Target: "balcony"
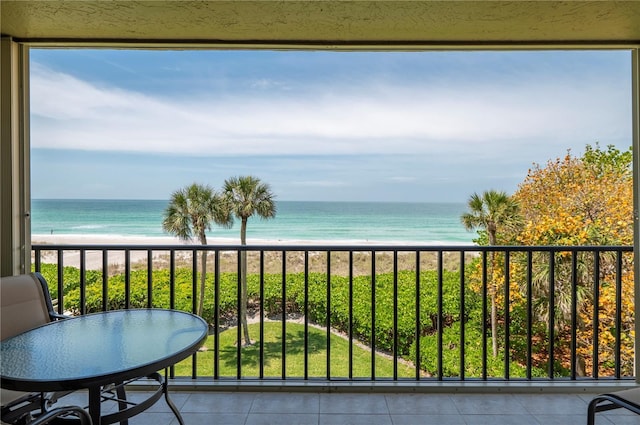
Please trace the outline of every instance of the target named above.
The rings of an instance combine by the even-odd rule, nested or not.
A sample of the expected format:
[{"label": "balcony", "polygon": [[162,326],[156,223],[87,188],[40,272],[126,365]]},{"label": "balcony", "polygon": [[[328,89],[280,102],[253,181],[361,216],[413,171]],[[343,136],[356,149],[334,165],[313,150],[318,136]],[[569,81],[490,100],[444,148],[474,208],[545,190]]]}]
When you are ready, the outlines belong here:
[{"label": "balcony", "polygon": [[[399,10],[394,3],[361,6],[348,3],[330,2],[329,7],[311,9],[293,1],[290,10],[278,1],[265,17],[265,9],[246,2],[240,6],[222,4],[222,11],[213,2],[207,7],[168,7],[158,16],[158,5],[141,3],[124,8],[118,3],[89,10],[70,3],[64,13],[51,13],[50,8],[60,12],[61,2],[13,2],[2,7],[4,32],[27,45],[3,40],[3,100],[4,104],[27,106],[2,108],[3,179],[2,216],[3,276],[24,271],[25,259],[21,248],[28,244],[28,229],[23,218],[30,212],[28,202],[16,200],[29,195],[29,162],[20,152],[28,152],[28,85],[24,73],[16,76],[16,70],[28,63],[28,43],[53,46],[133,46],[177,47],[207,45],[241,47],[260,45],[281,47],[318,45],[322,48],[396,46],[418,48],[498,46],[515,46],[519,48],[564,48],[571,46],[634,47],[635,85],[632,95],[634,108],[638,110],[638,25],[629,25],[630,20],[640,15],[631,11],[631,2],[596,2],[576,8],[573,3],[529,2],[525,9],[519,4],[487,4],[476,11],[463,1],[454,8],[445,1],[434,11],[429,2],[416,2],[416,9]],[[612,373],[592,367],[586,371],[587,378],[579,378],[570,365],[569,377],[515,378],[511,374],[495,378],[495,385],[509,394],[467,397],[457,392],[473,383],[467,373],[464,380],[451,378],[456,394],[442,395],[405,394],[401,397],[373,394],[355,398],[321,393],[310,396],[313,411],[310,423],[544,423],[584,423],[585,400],[584,385],[593,384],[599,389],[609,385],[625,385],[628,376],[615,370],[623,364],[615,352]],[[199,391],[174,395],[188,423],[266,423],[271,418],[284,423],[304,422],[290,405],[303,405],[304,394],[208,393]],[[113,257],[143,252],[153,259],[158,247],[35,247],[36,258],[50,250],[61,255],[71,250],[82,259],[108,252],[103,261],[107,271]],[[533,391],[551,390],[560,383],[576,384],[578,395],[518,395],[516,384],[539,384]],[[85,297],[88,264],[55,261],[59,264],[78,267],[82,291],[80,314],[87,312]],[[168,423],[172,418],[160,408],[136,418],[135,422]],[[412,390],[426,381],[428,390],[449,383],[443,374],[434,379],[408,380]],[[599,423],[637,423],[637,418],[616,413]],[[55,284],[61,294],[59,307],[62,311],[65,305],[64,274],[61,270]],[[194,382],[200,389],[225,380],[198,376]],[[616,309],[614,322],[621,323],[624,314],[632,314],[634,306]],[[411,418],[396,417],[398,405],[419,415]],[[599,345],[610,346],[613,342],[600,340],[602,335],[596,332],[594,346],[600,360]],[[122,267],[128,276],[136,270],[137,265],[127,261]],[[481,374],[476,380],[481,388],[492,383]],[[176,269],[181,266],[170,250],[165,250]],[[130,292],[126,289],[125,305],[134,305]],[[389,413],[372,410],[385,402]],[[528,411],[515,410],[516,417],[508,416],[509,409],[521,407]],[[110,294],[106,272],[102,289]],[[454,402],[458,412],[438,410],[451,407]],[[636,154],[638,149],[637,130],[633,142]],[[620,347],[620,339],[615,335],[613,346]],[[131,30],[130,22],[137,22],[135,35]],[[154,260],[149,260],[149,270],[155,270]],[[591,315],[592,323],[598,319],[597,311]],[[27,8],[29,13],[21,13],[15,8]],[[365,380],[364,385],[371,389],[373,382]],[[132,284],[127,276],[122,287]],[[154,13],[145,12],[146,7],[155,8]],[[112,308],[105,300],[102,309]],[[570,325],[570,335],[578,328]],[[393,17],[382,22],[378,17]],[[191,385],[192,380],[188,378],[183,383]],[[150,278],[150,288],[157,284]],[[461,286],[466,293],[466,279]],[[550,414],[541,418],[540,411]],[[283,381],[276,380],[274,389]],[[623,257],[631,250],[625,248]],[[176,253],[185,249],[176,247]]]},{"label": "balcony", "polygon": [[[193,424],[257,425],[262,424],[314,424],[318,425],[355,424],[385,425],[452,424],[467,424],[471,425],[488,424],[502,425],[525,424],[586,424],[587,405],[593,395],[575,391],[559,393],[500,393],[484,394],[464,392],[419,394],[395,392],[391,389],[384,392],[288,392],[284,390],[275,393],[243,391],[172,391],[171,397],[179,409],[186,423]],[[157,405],[129,422],[139,425],[171,425],[176,419],[162,399]],[[596,424],[601,425],[626,425],[638,423],[638,417],[627,411],[618,410],[598,414]],[[60,400],[79,405],[87,401],[82,394],[75,393]],[[129,392],[132,399],[143,398],[144,393]]]},{"label": "balcony", "polygon": [[[47,277],[60,312],[79,314],[122,308],[159,307],[198,312],[200,255],[206,251],[208,260],[203,316],[210,323],[211,334],[203,350],[170,371],[174,386],[189,390],[205,388],[258,390],[287,388],[292,390],[439,391],[519,389],[581,391],[629,385],[634,383],[633,360],[633,304],[632,247],[524,247],[335,245],[308,246],[86,245],[33,245],[33,266]],[[247,257],[249,347],[236,342],[243,341],[241,290],[242,258]]]}]

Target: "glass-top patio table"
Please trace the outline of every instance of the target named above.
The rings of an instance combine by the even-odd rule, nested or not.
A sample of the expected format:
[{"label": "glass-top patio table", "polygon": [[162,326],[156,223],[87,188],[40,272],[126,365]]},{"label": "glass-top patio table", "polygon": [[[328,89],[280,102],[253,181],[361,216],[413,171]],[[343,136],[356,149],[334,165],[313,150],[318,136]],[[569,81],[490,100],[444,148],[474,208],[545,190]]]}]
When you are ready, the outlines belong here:
[{"label": "glass-top patio table", "polygon": [[[173,310],[150,309],[112,311],[87,315],[49,323],[0,342],[0,386],[7,389],[29,392],[42,392],[87,389],[89,393],[89,409],[94,425],[104,425],[117,422],[123,422],[154,404],[163,394],[179,422],[183,424],[180,413],[168,397],[166,380],[158,372],[169,367],[195,353],[204,342],[207,336],[208,327],[205,321],[196,315]],[[158,390],[148,399],[136,405],[120,402],[118,412],[101,416],[101,392],[104,386],[118,385],[118,398],[125,396],[123,383],[138,378],[148,377],[158,382]]]}]

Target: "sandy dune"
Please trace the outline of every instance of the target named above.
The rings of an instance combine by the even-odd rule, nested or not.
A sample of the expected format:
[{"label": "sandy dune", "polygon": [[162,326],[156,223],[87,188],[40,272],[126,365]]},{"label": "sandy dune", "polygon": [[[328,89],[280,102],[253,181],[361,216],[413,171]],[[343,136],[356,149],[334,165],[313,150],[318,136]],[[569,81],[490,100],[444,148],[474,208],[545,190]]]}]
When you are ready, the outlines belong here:
[{"label": "sandy dune", "polygon": [[[32,235],[32,245],[47,245],[51,244],[70,245],[137,245],[144,246],[145,250],[130,250],[129,255],[132,268],[147,268],[148,247],[167,245],[188,246],[199,245],[186,242],[170,237],[151,237],[84,235]],[[249,240],[248,245],[261,245],[280,246],[289,245],[302,247],[312,245],[346,245],[351,244],[375,246],[380,244],[352,241],[307,241],[285,240]],[[349,275],[349,252],[331,252],[331,274]],[[371,253],[366,251],[353,254],[353,270],[355,275],[371,274]],[[264,251],[264,269],[266,273],[282,273],[282,251]],[[123,272],[125,263],[125,250],[107,250],[107,267],[110,273]],[[304,272],[304,251],[286,251],[286,269],[288,273]],[[309,252],[309,270],[313,272],[327,272],[327,255],[325,251]],[[238,251],[225,251],[220,253],[220,269],[224,272],[237,272]],[[103,252],[86,250],[84,265],[87,270],[103,270]],[[390,251],[376,254],[376,271],[381,272],[391,272],[393,268],[393,255]],[[398,270],[416,270],[416,254],[411,252],[399,252],[398,257]],[[168,267],[170,259],[170,251],[153,249],[152,254],[152,262],[154,269]],[[63,261],[64,266],[80,267],[80,250],[64,250]],[[437,262],[436,252],[421,253],[421,270],[435,269]],[[193,261],[191,251],[176,251],[175,257],[176,265],[190,267]],[[455,270],[459,267],[459,253],[455,252],[444,253],[445,268]],[[248,268],[250,273],[257,273],[260,269],[260,257],[258,252],[248,252]],[[42,250],[40,260],[44,263],[55,263],[59,260],[57,251]],[[238,246],[240,242],[236,239],[213,238],[207,242],[213,245]],[[213,271],[215,265],[214,254],[210,253],[208,261],[207,271]],[[474,257],[474,253],[469,253],[468,258]]]}]

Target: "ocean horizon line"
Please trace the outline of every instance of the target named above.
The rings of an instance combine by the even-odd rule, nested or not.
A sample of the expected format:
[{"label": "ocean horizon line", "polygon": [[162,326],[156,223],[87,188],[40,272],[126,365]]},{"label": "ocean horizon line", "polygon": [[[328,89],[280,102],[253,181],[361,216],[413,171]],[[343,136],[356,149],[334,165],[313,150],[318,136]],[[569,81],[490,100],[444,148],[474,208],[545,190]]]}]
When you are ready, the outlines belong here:
[{"label": "ocean horizon line", "polygon": [[[277,199],[276,197],[276,202],[295,203],[333,203],[356,204],[430,204],[457,205],[466,204],[465,200],[457,201],[447,201],[431,200],[427,201],[423,200],[417,201],[403,201],[381,200],[348,200],[299,200]],[[147,198],[43,198],[33,197],[31,201],[115,201],[141,201],[164,202],[169,202],[169,199]]]}]

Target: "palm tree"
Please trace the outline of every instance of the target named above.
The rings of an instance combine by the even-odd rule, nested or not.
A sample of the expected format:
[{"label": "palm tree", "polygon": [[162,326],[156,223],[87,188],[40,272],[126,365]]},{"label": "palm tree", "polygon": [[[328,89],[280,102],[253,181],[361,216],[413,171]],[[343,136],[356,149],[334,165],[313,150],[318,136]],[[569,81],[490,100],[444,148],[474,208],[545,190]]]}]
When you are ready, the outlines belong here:
[{"label": "palm tree", "polygon": [[[206,231],[211,229],[212,222],[225,227],[232,227],[233,221],[230,212],[224,203],[224,199],[209,186],[194,183],[172,193],[170,201],[165,211],[162,225],[164,230],[182,240],[189,241],[196,237],[202,245],[207,245]],[[198,311],[198,315],[202,315],[204,304],[204,291],[206,275],[207,251],[203,250],[201,256],[201,269]]]},{"label": "palm tree", "polygon": [[[461,219],[462,223],[468,231],[479,228],[485,230],[487,234],[489,245],[493,246],[497,244],[497,237],[498,229],[503,226],[508,226],[515,223],[519,215],[517,203],[503,191],[488,190],[484,192],[481,196],[475,193],[469,198],[468,203],[469,212],[462,214]],[[495,266],[495,250],[492,254],[492,264],[489,281],[492,282],[491,299],[491,318],[492,340],[493,356],[497,357],[497,308],[496,304],[497,288],[496,284],[493,280],[493,269]]]},{"label": "palm tree", "polygon": [[[276,208],[273,194],[269,185],[260,181],[260,179],[252,176],[231,177],[225,181],[223,190],[225,198],[231,211],[241,222],[241,227],[240,234],[242,246],[246,245],[246,233],[248,220],[252,215],[257,215],[265,219],[273,218],[276,214]],[[247,319],[247,268],[246,251],[241,251],[240,255],[241,289],[241,305],[240,318],[244,333],[245,345],[250,345],[251,341],[249,335]]]}]

